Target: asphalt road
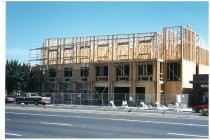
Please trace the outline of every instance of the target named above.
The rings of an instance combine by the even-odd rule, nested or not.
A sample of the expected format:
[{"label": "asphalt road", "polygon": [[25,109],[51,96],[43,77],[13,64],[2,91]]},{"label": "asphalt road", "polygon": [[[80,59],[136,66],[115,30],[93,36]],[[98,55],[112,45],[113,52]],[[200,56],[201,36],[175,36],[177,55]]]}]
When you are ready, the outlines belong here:
[{"label": "asphalt road", "polygon": [[95,110],[79,110],[56,108],[25,107],[15,106],[6,106],[5,113],[5,138],[191,138],[197,138],[201,139],[203,138],[208,139],[208,117],[191,116],[187,117],[186,114],[177,116],[169,115],[162,113],[163,114],[153,113],[144,113],[120,112],[106,111],[106,112]]}]

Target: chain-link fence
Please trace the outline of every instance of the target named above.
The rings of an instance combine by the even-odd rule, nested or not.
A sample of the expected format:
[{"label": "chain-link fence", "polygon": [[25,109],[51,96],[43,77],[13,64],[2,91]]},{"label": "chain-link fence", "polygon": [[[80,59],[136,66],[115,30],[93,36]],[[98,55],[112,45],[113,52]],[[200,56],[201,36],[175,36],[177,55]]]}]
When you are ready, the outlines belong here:
[{"label": "chain-link fence", "polygon": [[[142,94],[136,93],[135,97],[133,97],[129,96],[129,93],[83,93],[51,93],[50,95],[52,104],[62,104],[81,105],[90,105],[105,106],[109,105],[110,101],[114,101],[114,104],[117,106],[121,106],[122,101],[127,101],[129,106],[139,106],[141,102],[155,106],[157,102],[157,95],[155,94]],[[159,103],[163,105],[174,104],[177,102],[183,102],[187,104],[188,104],[188,96],[185,95],[187,94],[161,94],[160,98]],[[180,96],[180,100],[178,95],[183,95],[181,96]]]}]

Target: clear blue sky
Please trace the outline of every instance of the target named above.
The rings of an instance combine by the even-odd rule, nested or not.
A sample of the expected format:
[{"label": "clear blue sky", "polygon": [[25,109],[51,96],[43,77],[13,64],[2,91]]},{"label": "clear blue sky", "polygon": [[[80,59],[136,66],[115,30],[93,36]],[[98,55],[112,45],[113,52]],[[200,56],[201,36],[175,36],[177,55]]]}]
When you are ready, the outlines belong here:
[{"label": "clear blue sky", "polygon": [[162,32],[163,27],[167,26],[186,25],[191,25],[194,31],[201,36],[208,46],[208,2],[6,2],[6,59],[12,59],[19,60],[19,62],[28,62],[29,58],[29,49],[41,47],[45,38],[59,38],[79,36],[88,36],[113,34],[147,32]]}]

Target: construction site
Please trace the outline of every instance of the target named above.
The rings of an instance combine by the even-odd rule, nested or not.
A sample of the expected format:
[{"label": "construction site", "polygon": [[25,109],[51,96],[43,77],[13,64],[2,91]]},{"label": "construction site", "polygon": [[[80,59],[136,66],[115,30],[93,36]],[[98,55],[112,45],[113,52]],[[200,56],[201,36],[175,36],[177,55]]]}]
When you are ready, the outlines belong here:
[{"label": "construction site", "polygon": [[122,101],[133,101],[136,106],[141,101],[153,105],[158,102],[162,104],[174,104],[176,101],[176,95],[187,95],[192,86],[189,81],[193,81],[193,74],[208,74],[209,56],[209,51],[205,47],[201,45],[199,36],[193,30],[191,26],[175,26],[171,27],[163,27],[163,33],[156,32],[140,33],[124,34],[108,35],[62,38],[55,38],[45,39],[42,47],[30,49],[30,63],[36,76],[36,92],[53,97],[53,103],[77,104],[100,105],[106,105],[112,100],[116,105],[120,105]]}]

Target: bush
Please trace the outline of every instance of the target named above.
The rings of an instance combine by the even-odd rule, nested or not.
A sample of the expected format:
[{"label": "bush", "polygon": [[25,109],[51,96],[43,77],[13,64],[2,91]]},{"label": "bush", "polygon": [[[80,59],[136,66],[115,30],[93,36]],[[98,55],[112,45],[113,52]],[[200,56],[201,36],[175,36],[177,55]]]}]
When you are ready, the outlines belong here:
[{"label": "bush", "polygon": [[202,109],[201,116],[208,116],[208,109]]}]

